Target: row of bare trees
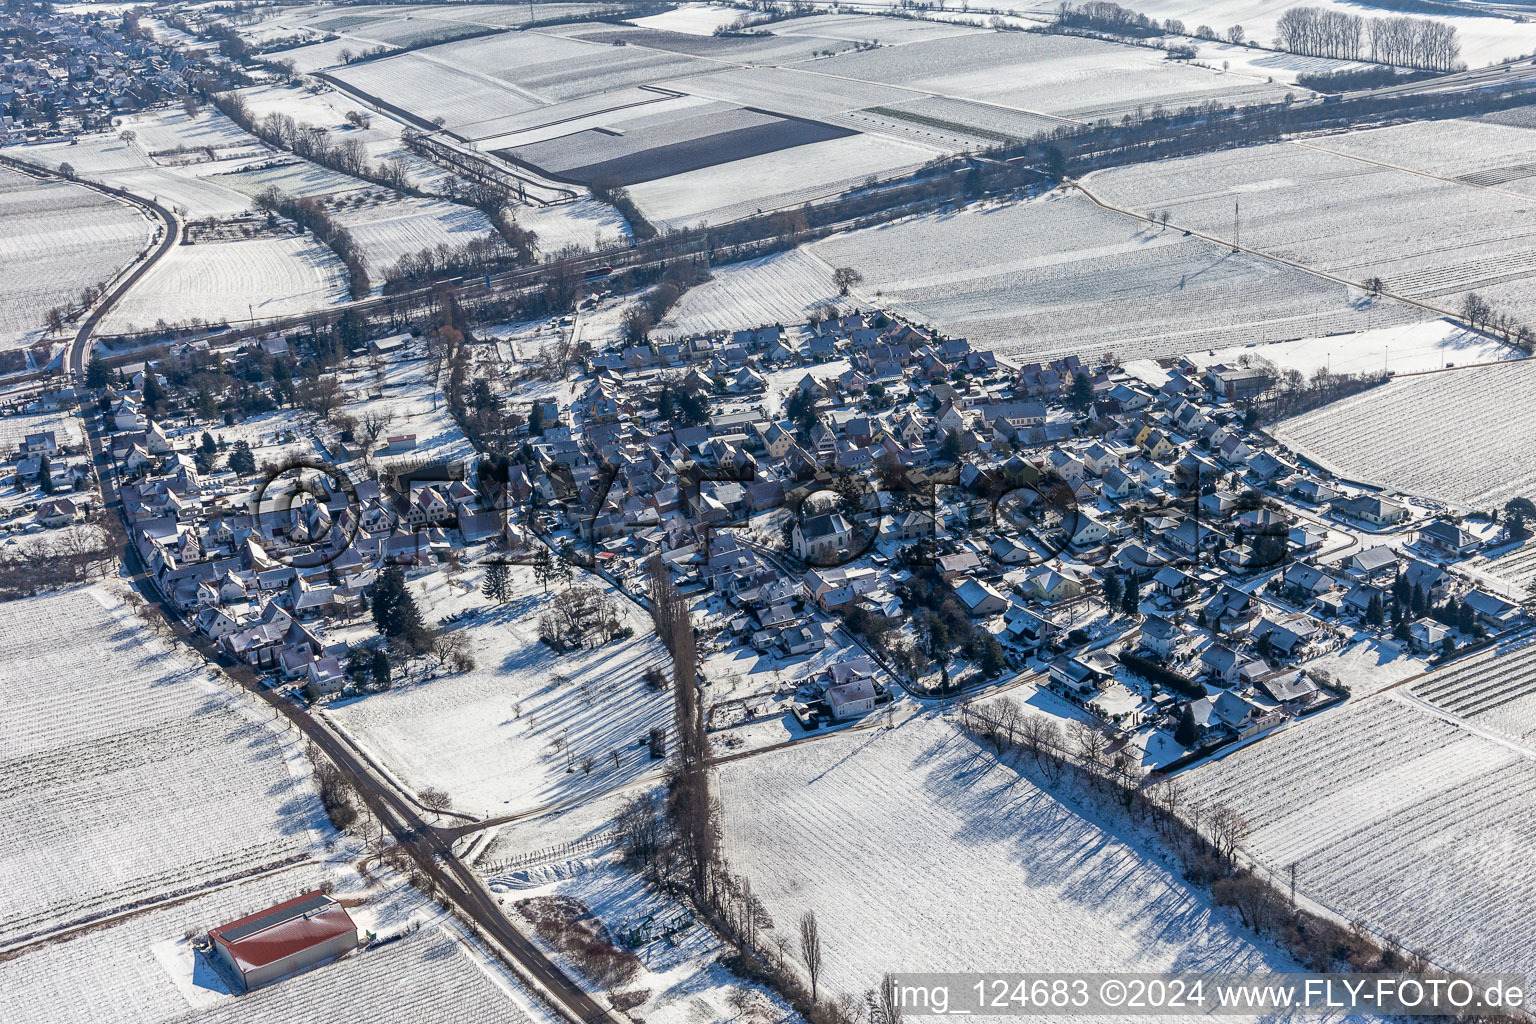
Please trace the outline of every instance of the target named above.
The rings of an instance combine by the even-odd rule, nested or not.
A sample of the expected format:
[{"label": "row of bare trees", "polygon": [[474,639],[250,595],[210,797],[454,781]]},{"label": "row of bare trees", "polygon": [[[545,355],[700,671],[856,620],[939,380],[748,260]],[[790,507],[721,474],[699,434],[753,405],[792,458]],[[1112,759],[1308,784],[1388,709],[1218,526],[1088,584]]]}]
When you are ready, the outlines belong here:
[{"label": "row of bare trees", "polygon": [[1448,23],[1404,16],[1365,18],[1338,10],[1310,7],[1294,7],[1285,11],[1276,22],[1277,44],[1281,49],[1298,54],[1347,60],[1369,59],[1375,62],[1428,70],[1447,71],[1457,69],[1460,50],[1456,28]]},{"label": "row of bare trees", "polygon": [[104,560],[114,554],[109,535],[95,525],[78,524],[24,539],[0,549],[0,600],[24,596],[84,582],[102,571]]}]

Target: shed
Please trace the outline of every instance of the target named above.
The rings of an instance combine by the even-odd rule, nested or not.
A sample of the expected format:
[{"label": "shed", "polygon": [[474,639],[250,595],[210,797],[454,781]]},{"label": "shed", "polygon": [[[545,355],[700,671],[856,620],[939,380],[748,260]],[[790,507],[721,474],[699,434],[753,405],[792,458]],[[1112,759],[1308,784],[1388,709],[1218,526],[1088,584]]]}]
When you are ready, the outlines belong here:
[{"label": "shed", "polygon": [[357,928],[344,907],[325,893],[316,890],[210,930],[209,936],[217,956],[242,979],[247,990],[257,988],[293,973],[343,954],[359,946]]}]

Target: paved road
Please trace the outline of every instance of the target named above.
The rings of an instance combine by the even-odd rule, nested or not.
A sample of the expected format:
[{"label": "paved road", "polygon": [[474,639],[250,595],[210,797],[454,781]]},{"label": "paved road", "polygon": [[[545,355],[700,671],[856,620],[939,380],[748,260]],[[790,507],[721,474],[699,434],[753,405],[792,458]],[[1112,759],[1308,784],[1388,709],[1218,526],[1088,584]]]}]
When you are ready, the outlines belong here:
[{"label": "paved road", "polygon": [[[248,683],[229,677],[282,716],[335,765],[369,809],[460,912],[503,948],[524,974],[537,982],[569,1019],[582,1022],[602,1022],[618,1020],[509,923],[490,892],[453,851],[454,829],[439,830],[424,820],[412,806],[389,785],[375,776],[359,756],[308,710],[253,681]],[[95,325],[174,242],[179,231],[174,217],[162,207],[141,197],[110,191],[154,211],[168,223],[166,235],[156,253],[107,296],[81,326],[65,355],[65,365],[83,376]],[[124,551],[124,564],[136,589],[158,606],[182,642],[198,650],[212,665],[230,665],[217,647],[190,630],[148,572],[131,540]],[[104,422],[94,409],[83,409],[88,440],[107,512],[122,517],[125,529],[130,529],[104,441]]]}]

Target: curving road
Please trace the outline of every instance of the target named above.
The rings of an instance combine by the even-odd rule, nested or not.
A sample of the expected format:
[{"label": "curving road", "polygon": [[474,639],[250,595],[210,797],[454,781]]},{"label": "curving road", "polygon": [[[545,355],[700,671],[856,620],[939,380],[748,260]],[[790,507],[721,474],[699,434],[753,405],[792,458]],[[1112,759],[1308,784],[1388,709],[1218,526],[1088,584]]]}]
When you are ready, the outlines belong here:
[{"label": "curving road", "polygon": [[[457,834],[453,828],[440,829],[426,822],[408,800],[375,774],[361,756],[306,709],[251,681],[228,676],[229,681],[241,686],[293,726],[335,765],[371,812],[459,912],[504,952],[515,967],[566,1019],[586,1023],[618,1020],[512,925],[481,881],[451,848]],[[117,285],[82,323],[65,354],[65,366],[82,382],[94,332],[101,320],[179,238],[179,225],[173,214],[155,202],[111,187],[84,183],[155,213],[167,224],[164,235],[150,257]],[[124,564],[133,585],[159,608],[180,641],[199,651],[212,666],[228,667],[234,664],[213,644],[190,629],[140,559],[131,539],[124,550]],[[132,536],[104,441],[105,423],[93,407],[81,408],[105,510],[121,518]]]}]

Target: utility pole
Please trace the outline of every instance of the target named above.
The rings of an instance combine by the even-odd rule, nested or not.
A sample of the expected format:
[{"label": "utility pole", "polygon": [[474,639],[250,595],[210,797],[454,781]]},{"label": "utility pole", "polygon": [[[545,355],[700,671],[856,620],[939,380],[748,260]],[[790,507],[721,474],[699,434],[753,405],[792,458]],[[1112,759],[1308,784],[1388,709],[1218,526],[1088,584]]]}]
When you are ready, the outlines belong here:
[{"label": "utility pole", "polygon": [[1238,251],[1240,248],[1240,201],[1234,198],[1234,234],[1233,251]]}]

